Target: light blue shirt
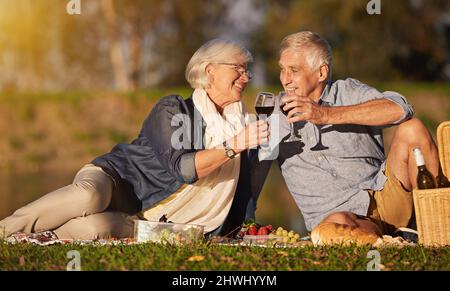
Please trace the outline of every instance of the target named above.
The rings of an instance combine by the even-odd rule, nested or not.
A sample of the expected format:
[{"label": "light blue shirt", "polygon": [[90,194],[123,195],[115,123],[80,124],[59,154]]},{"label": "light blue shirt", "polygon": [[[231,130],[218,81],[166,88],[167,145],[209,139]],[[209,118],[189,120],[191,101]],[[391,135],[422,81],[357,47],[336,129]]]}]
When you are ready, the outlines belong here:
[{"label": "light blue shirt", "polygon": [[[301,136],[301,142],[279,143],[279,149],[278,162],[287,186],[303,215],[307,229],[311,230],[329,214],[340,211],[349,211],[359,215],[366,215],[370,201],[367,190],[382,190],[387,179],[384,174],[386,157],[385,157],[382,132],[383,127],[356,125],[351,124],[343,125],[323,125],[321,132],[313,123],[295,123],[295,128]],[[360,104],[371,100],[385,98],[394,102],[403,108],[404,116],[393,124],[399,123],[413,116],[413,110],[411,106],[403,96],[395,92],[386,91],[382,93],[373,88],[354,79],[348,78],[327,85],[320,99],[323,106],[346,106]],[[277,136],[284,137],[289,129],[289,124],[277,105],[272,118],[280,120],[277,135],[272,132],[277,129],[275,125],[271,124],[271,136]],[[323,145],[328,148],[316,151],[311,150],[319,141],[320,132]]]}]

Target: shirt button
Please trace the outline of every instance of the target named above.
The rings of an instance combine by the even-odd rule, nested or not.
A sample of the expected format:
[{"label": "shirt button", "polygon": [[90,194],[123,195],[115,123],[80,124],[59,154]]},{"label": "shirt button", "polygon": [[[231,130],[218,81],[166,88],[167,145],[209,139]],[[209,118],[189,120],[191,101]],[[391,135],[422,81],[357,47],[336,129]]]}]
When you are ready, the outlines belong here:
[{"label": "shirt button", "polygon": [[323,159],[322,155],[321,157],[320,155],[318,158],[319,161],[322,161]]}]

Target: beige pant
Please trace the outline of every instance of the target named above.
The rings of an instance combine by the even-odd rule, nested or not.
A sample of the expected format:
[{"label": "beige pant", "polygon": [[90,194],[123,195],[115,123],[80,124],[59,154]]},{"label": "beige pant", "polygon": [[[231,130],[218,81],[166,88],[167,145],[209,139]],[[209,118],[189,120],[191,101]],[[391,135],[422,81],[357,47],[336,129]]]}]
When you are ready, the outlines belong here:
[{"label": "beige pant", "polygon": [[388,165],[386,165],[385,176],[386,174],[387,180],[383,189],[379,191],[370,190],[369,194],[371,201],[368,211],[367,217],[378,225],[384,234],[392,235],[395,230],[402,227],[407,227],[410,223],[413,216],[413,212],[414,206],[412,193],[404,189],[401,183],[388,169]]},{"label": "beige pant", "polygon": [[47,194],[39,199],[17,210],[10,216],[0,222],[0,228],[5,227],[5,234],[8,235],[19,231],[29,233],[51,230],[55,232],[60,239],[90,239],[114,237],[118,238],[131,237],[133,232],[133,222],[129,215],[121,211],[120,207],[115,207],[111,210],[111,205],[113,200],[123,202],[123,199],[113,199],[113,195],[120,196],[119,193],[115,193],[114,180],[99,167],[88,163],[76,175],[72,184]]}]

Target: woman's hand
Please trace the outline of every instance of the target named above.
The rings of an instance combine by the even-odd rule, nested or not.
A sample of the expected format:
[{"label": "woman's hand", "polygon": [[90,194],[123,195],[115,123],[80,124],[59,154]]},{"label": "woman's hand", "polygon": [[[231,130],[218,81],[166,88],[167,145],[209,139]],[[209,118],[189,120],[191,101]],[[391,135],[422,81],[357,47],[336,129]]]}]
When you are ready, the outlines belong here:
[{"label": "woman's hand", "polygon": [[269,127],[267,122],[263,120],[259,120],[249,124],[237,135],[227,142],[233,149],[237,153],[241,152],[245,150],[257,147],[257,146],[268,142],[269,138]]},{"label": "woman's hand", "polygon": [[[269,134],[269,127],[266,121],[260,120],[247,125],[239,134],[227,140],[228,145],[234,150],[236,154],[250,148],[254,148],[257,146],[268,142]],[[202,150],[196,153],[195,158],[195,166],[198,179],[208,175],[225,163],[230,160],[225,153],[223,147],[220,145],[214,149]]]}]

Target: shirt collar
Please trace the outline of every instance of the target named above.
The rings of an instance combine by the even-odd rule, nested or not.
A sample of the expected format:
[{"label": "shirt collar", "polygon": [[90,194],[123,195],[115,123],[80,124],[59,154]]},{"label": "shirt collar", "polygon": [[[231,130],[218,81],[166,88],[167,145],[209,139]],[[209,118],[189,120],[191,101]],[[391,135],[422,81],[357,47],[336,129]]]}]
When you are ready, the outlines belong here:
[{"label": "shirt collar", "polygon": [[329,80],[326,85],[319,100],[319,103],[323,103],[324,102],[328,103],[332,105],[335,104],[336,99],[334,94],[330,94],[330,90],[333,82],[332,80]]}]

